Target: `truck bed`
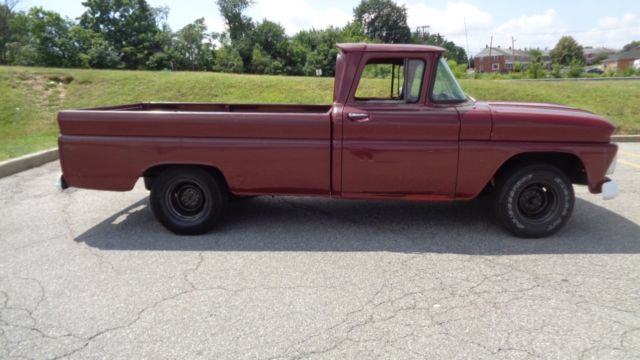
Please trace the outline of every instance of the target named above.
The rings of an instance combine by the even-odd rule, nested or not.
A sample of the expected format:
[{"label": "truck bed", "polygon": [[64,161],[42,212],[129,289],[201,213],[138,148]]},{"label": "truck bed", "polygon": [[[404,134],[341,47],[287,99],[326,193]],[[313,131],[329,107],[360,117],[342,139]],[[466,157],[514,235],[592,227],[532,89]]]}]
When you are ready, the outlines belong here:
[{"label": "truck bed", "polygon": [[59,145],[61,162],[66,181],[70,186],[101,190],[127,191],[131,189],[139,177],[164,164],[195,164],[213,167],[224,173],[230,189],[234,194],[300,194],[327,195],[330,191],[330,171],[332,107],[312,105],[251,105],[188,103],[141,103],[91,109],[62,111],[58,116],[60,130]]},{"label": "truck bed", "polygon": [[162,102],[147,102],[143,103],[139,103],[88,109],[84,111],[137,111],[144,112],[155,111],[178,112],[209,112],[246,113],[313,113],[318,114],[330,112],[331,105],[278,104],[229,104],[207,103],[184,103]]}]

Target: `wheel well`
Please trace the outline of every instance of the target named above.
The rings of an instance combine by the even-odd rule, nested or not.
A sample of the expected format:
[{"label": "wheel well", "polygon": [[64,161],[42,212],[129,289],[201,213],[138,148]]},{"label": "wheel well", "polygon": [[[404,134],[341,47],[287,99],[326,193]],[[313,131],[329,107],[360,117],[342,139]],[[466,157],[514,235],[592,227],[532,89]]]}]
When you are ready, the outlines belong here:
[{"label": "wheel well", "polygon": [[145,186],[147,190],[151,190],[154,178],[158,176],[163,172],[169,169],[182,168],[199,168],[204,170],[208,172],[218,180],[224,186],[227,191],[229,191],[229,187],[226,179],[223,174],[218,168],[211,166],[206,165],[174,164],[162,164],[164,165],[159,165],[149,168],[143,172],[142,176],[144,179]]},{"label": "wheel well", "polygon": [[588,184],[587,174],[584,166],[582,162],[576,155],[568,153],[545,152],[541,153],[527,153],[515,155],[504,163],[499,169],[493,178],[491,182],[492,183],[503,174],[516,167],[533,163],[544,163],[552,165],[563,171],[573,184],[585,185]]}]

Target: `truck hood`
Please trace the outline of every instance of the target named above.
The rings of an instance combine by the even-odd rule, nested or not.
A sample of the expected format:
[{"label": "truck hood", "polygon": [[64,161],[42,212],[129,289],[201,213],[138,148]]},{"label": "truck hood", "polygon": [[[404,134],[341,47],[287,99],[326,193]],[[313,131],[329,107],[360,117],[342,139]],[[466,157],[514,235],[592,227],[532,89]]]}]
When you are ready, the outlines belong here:
[{"label": "truck hood", "polygon": [[493,121],[491,139],[495,141],[520,141],[553,142],[599,142],[604,143],[609,142],[615,128],[611,122],[604,118],[587,111],[561,105],[553,104],[510,102],[489,102]]}]

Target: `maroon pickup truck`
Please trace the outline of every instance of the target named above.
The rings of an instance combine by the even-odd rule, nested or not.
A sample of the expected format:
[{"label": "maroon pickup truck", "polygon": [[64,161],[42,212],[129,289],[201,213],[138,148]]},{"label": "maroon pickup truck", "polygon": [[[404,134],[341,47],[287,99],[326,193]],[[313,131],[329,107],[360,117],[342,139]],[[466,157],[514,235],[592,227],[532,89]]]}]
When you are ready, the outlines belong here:
[{"label": "maroon pickup truck", "polygon": [[569,220],[574,204],[573,184],[587,185],[591,193],[602,193],[606,199],[617,196],[617,183],[606,176],[614,171],[617,147],[610,139],[615,127],[608,121],[589,112],[558,105],[477,101],[465,95],[443,58],[444,49],[430,46],[402,45],[341,44],[337,59],[333,105],[248,105],[193,103],[144,103],[85,110],[63,111],[58,116],[60,130],[59,149],[63,174],[60,179],[61,186],[116,191],[130,191],[139,178],[144,178],[153,212],[165,227],[178,234],[201,234],[210,230],[222,219],[229,198],[263,195],[320,196],[347,199],[391,199],[417,201],[448,201],[473,199],[483,192],[490,192],[495,199],[497,217],[505,228],[517,236],[533,238],[548,236],[559,230]]}]

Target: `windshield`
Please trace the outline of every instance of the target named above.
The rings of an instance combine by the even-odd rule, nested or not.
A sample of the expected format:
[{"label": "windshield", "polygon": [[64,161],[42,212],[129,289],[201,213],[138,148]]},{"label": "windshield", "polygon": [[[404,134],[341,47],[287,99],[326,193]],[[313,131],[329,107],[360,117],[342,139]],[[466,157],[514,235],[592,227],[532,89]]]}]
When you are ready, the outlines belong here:
[{"label": "windshield", "polygon": [[449,67],[445,59],[441,58],[438,64],[436,76],[431,98],[435,102],[462,102],[468,99]]}]

